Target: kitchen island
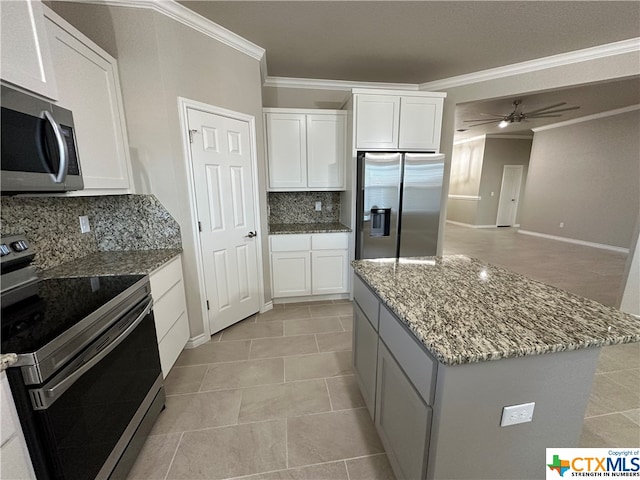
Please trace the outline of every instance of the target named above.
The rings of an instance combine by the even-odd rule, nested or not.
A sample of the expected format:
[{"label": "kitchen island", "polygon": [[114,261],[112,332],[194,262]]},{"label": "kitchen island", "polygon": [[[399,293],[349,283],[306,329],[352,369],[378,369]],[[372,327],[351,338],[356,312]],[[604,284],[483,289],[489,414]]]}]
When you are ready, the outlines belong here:
[{"label": "kitchen island", "polygon": [[[640,321],[632,316],[506,270],[463,256],[397,259],[359,260],[354,262],[354,363],[357,380],[397,478],[453,479],[544,478],[546,447],[576,447],[601,346],[640,341]],[[503,411],[508,406],[519,406],[515,412]]]}]

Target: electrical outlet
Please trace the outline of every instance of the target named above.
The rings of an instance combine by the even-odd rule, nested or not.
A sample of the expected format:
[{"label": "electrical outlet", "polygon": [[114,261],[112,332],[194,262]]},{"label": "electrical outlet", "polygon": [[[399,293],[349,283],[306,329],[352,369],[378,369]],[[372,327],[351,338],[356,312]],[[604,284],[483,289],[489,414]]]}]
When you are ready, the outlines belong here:
[{"label": "electrical outlet", "polygon": [[79,216],[81,233],[86,233],[91,231],[88,216]]},{"label": "electrical outlet", "polygon": [[315,204],[315,211],[319,211],[318,212],[322,210],[322,202],[320,201],[316,201]]},{"label": "electrical outlet", "polygon": [[535,405],[535,402],[503,407],[502,417],[500,426],[503,427],[522,423],[531,422]]},{"label": "electrical outlet", "polygon": [[492,191],[490,194],[491,197],[493,197],[495,193],[495,192]]},{"label": "electrical outlet", "polygon": [[560,222],[559,224],[559,228],[564,228],[564,222]]}]

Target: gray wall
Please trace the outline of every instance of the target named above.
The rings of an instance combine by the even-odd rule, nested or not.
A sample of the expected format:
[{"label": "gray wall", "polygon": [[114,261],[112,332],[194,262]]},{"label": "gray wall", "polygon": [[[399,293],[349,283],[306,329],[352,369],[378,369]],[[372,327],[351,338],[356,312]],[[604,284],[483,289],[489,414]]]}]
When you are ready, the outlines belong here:
[{"label": "gray wall", "polygon": [[185,284],[192,337],[203,333],[202,305],[205,299],[200,295],[196,264],[196,245],[190,213],[190,201],[187,188],[187,165],[183,153],[178,111],[178,96],[254,116],[256,120],[256,139],[259,174],[258,178],[264,266],[265,300],[271,300],[268,259],[266,199],[266,170],[263,135],[261,78],[258,61],[162,15],[145,9],[55,2],[49,5],[59,14],[118,59],[135,181],[136,193],[154,193],[180,225],[183,238]]},{"label": "gray wall", "polygon": [[[521,226],[525,230],[620,247],[629,249],[640,208],[640,110],[535,133],[532,149],[527,189],[525,195]],[[564,228],[559,227],[559,222],[564,222]]]},{"label": "gray wall", "polygon": [[[528,167],[532,141],[531,139],[517,139],[495,138],[487,137],[485,146],[479,195],[481,196],[476,213],[475,224],[480,225],[495,225],[496,223],[503,173],[503,166],[508,165],[523,165],[523,173],[516,219],[516,225],[520,222],[521,213],[523,208],[523,201],[526,188]],[[490,196],[492,191],[495,196]]]}]

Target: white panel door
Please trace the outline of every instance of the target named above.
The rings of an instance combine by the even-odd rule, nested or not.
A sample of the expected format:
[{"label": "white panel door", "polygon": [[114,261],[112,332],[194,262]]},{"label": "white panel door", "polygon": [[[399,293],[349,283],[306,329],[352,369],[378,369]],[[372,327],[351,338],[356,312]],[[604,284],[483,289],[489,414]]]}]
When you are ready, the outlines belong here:
[{"label": "white panel door", "polygon": [[374,95],[358,95],[356,106],[356,144],[358,149],[398,149],[398,144],[399,114],[400,108],[400,96]]},{"label": "white panel door", "polygon": [[404,150],[428,150],[439,151],[443,106],[443,98],[416,97],[402,97],[400,107],[399,149]]},{"label": "white panel door", "polygon": [[188,109],[188,121],[192,136],[191,150],[197,205],[197,211],[201,226],[200,240],[209,310],[210,331],[214,333],[257,312],[260,300],[257,257],[258,240],[255,236],[257,219],[254,209],[254,193],[257,189],[252,173],[252,157],[249,128],[249,123],[209,113]]},{"label": "white panel door", "polygon": [[317,115],[306,115],[307,139],[307,159],[308,187],[323,188],[344,189],[344,178],[346,145],[345,141],[346,135],[346,117],[342,115]]},{"label": "white panel door", "polygon": [[312,294],[323,294],[344,293],[349,291],[348,278],[349,269],[348,266],[348,250],[322,250],[311,252],[312,264]]},{"label": "white panel door", "polygon": [[269,176],[269,186],[270,190],[285,189],[304,189],[307,185],[306,130],[305,114],[266,113],[265,117],[267,152]]},{"label": "white panel door", "polygon": [[498,226],[511,226],[515,225],[523,171],[523,165],[505,165],[503,169],[503,175],[496,224]]}]

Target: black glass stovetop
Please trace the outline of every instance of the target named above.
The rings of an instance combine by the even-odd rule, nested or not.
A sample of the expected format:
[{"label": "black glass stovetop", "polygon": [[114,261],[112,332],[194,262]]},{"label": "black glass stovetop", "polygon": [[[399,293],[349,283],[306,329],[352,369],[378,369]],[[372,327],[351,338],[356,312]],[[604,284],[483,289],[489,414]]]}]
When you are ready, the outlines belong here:
[{"label": "black glass stovetop", "polygon": [[1,321],[0,352],[17,354],[35,352],[113,299],[143,278],[143,275],[127,275],[123,276],[112,276],[48,279],[39,281],[37,294],[1,310]]}]

